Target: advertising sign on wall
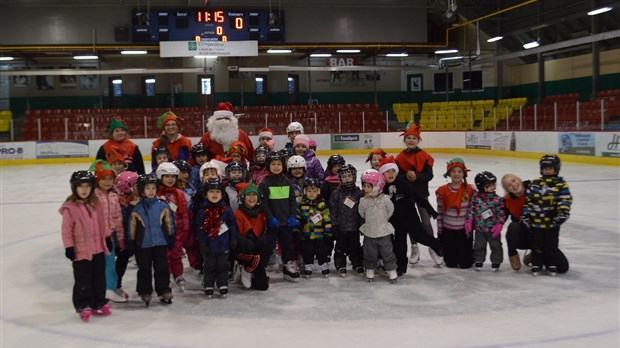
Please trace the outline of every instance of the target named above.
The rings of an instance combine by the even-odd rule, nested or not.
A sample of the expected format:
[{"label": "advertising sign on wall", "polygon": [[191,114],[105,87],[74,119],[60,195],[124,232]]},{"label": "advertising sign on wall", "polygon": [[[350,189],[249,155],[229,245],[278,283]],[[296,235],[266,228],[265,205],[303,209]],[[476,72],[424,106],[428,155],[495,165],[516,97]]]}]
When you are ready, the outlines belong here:
[{"label": "advertising sign on wall", "polygon": [[467,132],[466,137],[466,148],[473,149],[491,149],[492,137],[490,132]]},{"label": "advertising sign on wall", "polygon": [[595,137],[593,133],[558,133],[558,153],[563,154],[587,155],[594,156],[595,154]]},{"label": "advertising sign on wall", "polygon": [[380,147],[380,139],[379,134],[333,134],[331,138],[331,149],[337,150],[340,149],[372,149]]},{"label": "advertising sign on wall", "polygon": [[13,142],[11,143],[0,143],[0,160],[5,160],[24,159],[33,158],[34,150],[33,143],[29,142]]},{"label": "advertising sign on wall", "polygon": [[620,133],[601,133],[596,136],[602,138],[598,142],[600,147],[601,141],[603,145],[601,149],[601,156],[606,157],[620,157]]},{"label": "advertising sign on wall", "polygon": [[66,141],[62,142],[36,142],[36,158],[53,158],[76,157],[89,157],[89,150],[88,141]]}]

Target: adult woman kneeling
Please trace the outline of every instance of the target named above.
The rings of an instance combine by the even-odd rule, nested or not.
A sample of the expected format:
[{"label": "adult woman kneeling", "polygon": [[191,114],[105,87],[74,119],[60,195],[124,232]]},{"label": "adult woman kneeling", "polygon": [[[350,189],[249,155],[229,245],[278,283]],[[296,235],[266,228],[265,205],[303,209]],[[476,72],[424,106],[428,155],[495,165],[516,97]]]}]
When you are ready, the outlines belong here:
[{"label": "adult woman kneeling", "polygon": [[145,174],[144,162],[139,147],[128,138],[128,128],[126,123],[118,116],[114,116],[111,123],[108,127],[110,139],[103,144],[102,144],[97,153],[96,159],[107,160],[115,152],[121,155],[124,159],[127,171],[135,172],[141,175],[141,174]]}]

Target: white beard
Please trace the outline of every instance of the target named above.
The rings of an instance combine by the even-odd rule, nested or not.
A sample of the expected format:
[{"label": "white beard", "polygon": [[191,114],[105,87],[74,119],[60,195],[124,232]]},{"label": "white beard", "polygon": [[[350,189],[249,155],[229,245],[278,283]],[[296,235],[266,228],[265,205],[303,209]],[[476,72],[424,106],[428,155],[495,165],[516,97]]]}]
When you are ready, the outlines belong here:
[{"label": "white beard", "polygon": [[217,120],[215,116],[210,116],[207,122],[207,128],[209,132],[211,139],[222,145],[225,151],[227,151],[232,143],[237,140],[239,135],[238,124],[238,120],[236,117],[228,118]]}]

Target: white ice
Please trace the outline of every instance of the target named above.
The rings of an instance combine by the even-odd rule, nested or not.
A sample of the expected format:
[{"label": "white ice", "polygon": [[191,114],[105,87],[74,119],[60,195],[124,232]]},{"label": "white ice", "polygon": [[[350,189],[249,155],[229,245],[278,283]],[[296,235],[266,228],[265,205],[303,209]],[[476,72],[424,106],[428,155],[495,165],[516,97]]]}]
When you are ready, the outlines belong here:
[{"label": "white ice", "polygon": [[[206,299],[197,275],[186,268],[187,292],[175,292],[172,306],[154,302],[146,309],[135,294],[136,267],[131,264],[124,278],[124,287],[130,294],[129,304],[114,304],[111,317],[93,317],[89,323],[81,322],[71,306],[71,294],[73,282],[70,262],[65,259],[60,236],[60,217],[57,210],[70,191],[68,181],[72,171],[86,168],[87,164],[0,166],[1,202],[1,347],[106,347],[127,346],[168,347],[497,347],[620,347],[620,237],[619,226],[620,174],[618,168],[564,162],[561,173],[569,183],[574,199],[571,217],[561,230],[560,246],[570,261],[570,272],[554,278],[544,275],[534,279],[525,266],[519,273],[510,269],[504,241],[504,262],[499,273],[491,273],[488,260],[483,272],[435,267],[423,246],[421,260],[393,285],[382,275],[372,284],[351,273],[345,278],[333,275],[326,279],[316,276],[295,284],[284,281],[280,273],[271,273],[271,288],[265,292],[242,290],[240,285],[232,284],[228,299]],[[431,191],[446,182],[442,175],[447,161],[454,156],[463,157],[473,174],[486,169],[499,177],[509,171],[527,179],[538,175],[537,160],[452,154],[435,154],[435,178],[431,183]],[[346,156],[360,171],[367,168],[364,156]]]}]

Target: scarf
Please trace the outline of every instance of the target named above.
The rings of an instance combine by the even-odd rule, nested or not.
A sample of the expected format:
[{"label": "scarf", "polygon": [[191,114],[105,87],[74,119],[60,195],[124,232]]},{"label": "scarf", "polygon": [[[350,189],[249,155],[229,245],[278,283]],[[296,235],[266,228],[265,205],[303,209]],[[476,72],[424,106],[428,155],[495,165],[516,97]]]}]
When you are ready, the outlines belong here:
[{"label": "scarf", "polygon": [[[175,198],[171,201],[178,206],[177,207],[176,214],[181,214],[185,213],[186,209],[187,209],[185,197],[183,191],[174,187],[168,187],[161,185],[158,191],[157,195],[158,197],[170,195]],[[169,202],[168,198],[165,200]]]},{"label": "scarf", "polygon": [[219,234],[221,226],[221,217],[228,206],[223,205],[218,206],[207,206],[204,210],[205,216],[204,221],[202,225],[202,229],[211,239],[215,239]]}]

